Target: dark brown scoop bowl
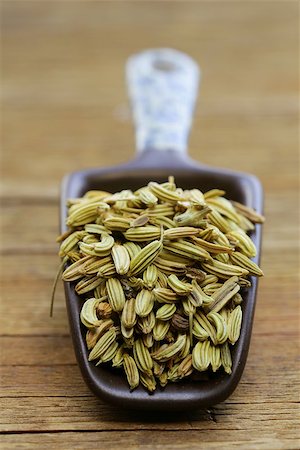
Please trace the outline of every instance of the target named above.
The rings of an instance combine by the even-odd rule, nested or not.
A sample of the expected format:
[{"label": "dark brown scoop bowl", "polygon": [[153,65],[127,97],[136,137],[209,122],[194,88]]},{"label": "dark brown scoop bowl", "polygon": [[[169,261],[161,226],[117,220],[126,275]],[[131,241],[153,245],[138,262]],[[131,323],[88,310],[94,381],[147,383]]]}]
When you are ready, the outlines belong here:
[{"label": "dark brown scoop bowl", "polygon": [[[195,381],[188,379],[169,384],[164,388],[157,387],[154,393],[150,394],[141,386],[130,392],[124,373],[119,369],[112,369],[107,365],[95,366],[94,362],[88,362],[88,353],[85,341],[86,330],[80,321],[80,313],[84,300],[77,295],[74,289],[74,283],[64,282],[66,301],[72,338],[76,355],[84,380],[95,395],[110,403],[129,409],[172,411],[181,411],[207,407],[223,401],[230,396],[238,384],[245,366],[250,342],[255,306],[257,286],[257,278],[251,277],[252,287],[242,293],[244,300],[242,304],[243,316],[242,328],[239,340],[232,348],[233,367],[231,376],[220,370],[210,375],[208,380]],[[135,190],[151,181],[165,182],[169,175],[173,175],[177,185],[185,189],[198,188],[204,192],[210,189],[217,188],[225,190],[227,199],[235,200],[253,208],[258,212],[262,213],[263,195],[261,185],[257,178],[251,175],[201,165],[182,153],[171,149],[162,151],[147,149],[129,163],[109,168],[80,171],[68,175],[63,182],[61,200],[61,231],[67,230],[65,223],[67,215],[66,202],[68,198],[80,197],[89,190],[101,190],[116,192],[125,189]],[[261,236],[261,226],[257,226],[250,235],[258,250],[258,254],[254,261],[259,263]]]}]

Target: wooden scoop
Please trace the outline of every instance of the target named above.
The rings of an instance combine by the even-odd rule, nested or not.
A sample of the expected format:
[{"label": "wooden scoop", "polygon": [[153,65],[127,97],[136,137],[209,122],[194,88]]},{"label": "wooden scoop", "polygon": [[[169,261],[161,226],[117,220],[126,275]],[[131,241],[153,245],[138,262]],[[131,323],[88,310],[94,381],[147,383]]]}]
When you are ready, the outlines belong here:
[{"label": "wooden scoop", "polygon": [[[116,192],[125,189],[135,190],[145,185],[150,181],[165,182],[169,175],[174,175],[176,184],[185,189],[199,188],[203,192],[215,188],[225,190],[227,198],[243,203],[261,213],[262,209],[263,195],[260,182],[252,175],[204,166],[190,159],[186,154],[187,140],[197,93],[200,72],[196,63],[187,55],[171,49],[158,49],[143,52],[129,58],[127,65],[127,81],[132,105],[136,131],[137,157],[128,163],[108,168],[97,168],[76,172],[69,175],[63,181],[61,201],[61,232],[66,231],[66,219],[67,215],[66,202],[68,198],[81,197],[87,190],[101,190]],[[109,402],[127,408],[151,410],[192,410],[197,407],[207,407],[223,401],[234,391],[241,377],[246,361],[250,341],[255,305],[257,279],[251,277],[252,286],[246,293],[242,304],[243,320],[240,338],[232,348],[233,367],[231,376],[217,370],[208,381],[192,381],[187,379],[177,383],[171,383],[162,389],[158,387],[151,396],[142,386],[130,393],[124,374],[120,371],[101,366],[96,367],[93,362],[88,362],[88,353],[85,341],[86,330],[80,321],[80,313],[83,301],[75,292],[73,283],[65,282],[66,301],[72,337],[77,358],[83,376],[87,384],[96,395]],[[261,235],[261,227],[257,225],[250,235],[259,252],[254,262],[259,263]]]}]

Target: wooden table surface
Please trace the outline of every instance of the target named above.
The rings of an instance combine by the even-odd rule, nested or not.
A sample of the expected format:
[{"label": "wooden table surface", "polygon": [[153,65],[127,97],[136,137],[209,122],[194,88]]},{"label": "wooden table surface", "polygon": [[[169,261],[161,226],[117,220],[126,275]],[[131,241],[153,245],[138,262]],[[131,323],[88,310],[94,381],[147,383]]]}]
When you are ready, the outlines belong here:
[{"label": "wooden table surface", "polygon": [[[297,363],[299,330],[298,301],[298,209],[297,194],[299,186],[298,159],[298,47],[299,5],[298,1],[130,2],[81,1],[13,1],[2,1],[3,137],[2,142],[2,232],[1,395],[1,448],[60,449],[114,448],[183,449],[296,449],[300,447],[298,426],[299,367]],[[253,335],[247,365],[239,386],[228,400],[207,410],[191,411],[187,414],[161,415],[134,413],[108,406],[91,394],[82,379],[76,363],[69,333],[62,287],[58,288],[53,319],[49,318],[49,301],[52,284],[59,262],[55,240],[58,230],[59,184],[65,172],[96,166],[108,166],[127,161],[133,155],[134,136],[128,108],[124,74],[124,63],[129,55],[144,48],[168,46],[187,52],[201,64],[203,73],[201,92],[190,142],[190,156],[205,163],[253,173],[261,179],[265,189],[265,215],[262,266],[266,277],[260,281]]]}]

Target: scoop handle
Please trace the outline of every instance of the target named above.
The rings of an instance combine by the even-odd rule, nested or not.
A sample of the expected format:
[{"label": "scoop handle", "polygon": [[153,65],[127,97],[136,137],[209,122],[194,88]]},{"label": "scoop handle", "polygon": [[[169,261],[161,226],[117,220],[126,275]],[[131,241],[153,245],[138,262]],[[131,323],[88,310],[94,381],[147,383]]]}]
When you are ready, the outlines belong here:
[{"label": "scoop handle", "polygon": [[136,148],[138,153],[148,150],[175,150],[182,153],[186,153],[189,133],[191,127],[194,108],[196,100],[200,75],[200,68],[194,60],[184,53],[168,48],[161,48],[147,50],[130,57],[127,62],[126,69],[127,84],[132,107],[136,133]]}]

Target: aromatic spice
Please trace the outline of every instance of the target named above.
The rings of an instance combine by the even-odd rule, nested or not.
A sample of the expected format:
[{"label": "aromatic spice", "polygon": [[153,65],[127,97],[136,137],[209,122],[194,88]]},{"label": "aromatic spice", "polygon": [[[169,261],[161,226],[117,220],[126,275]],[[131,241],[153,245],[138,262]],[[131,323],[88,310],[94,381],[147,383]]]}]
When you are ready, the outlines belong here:
[{"label": "aromatic spice", "polygon": [[67,225],[70,229],[57,239],[60,244],[59,254],[62,259],[62,280],[74,283],[74,290],[85,299],[80,316],[81,321],[87,330],[86,341],[91,364],[108,364],[115,368],[122,368],[132,391],[141,383],[150,392],[155,391],[157,384],[164,386],[170,382],[176,382],[194,373],[223,370],[230,375],[232,368],[231,348],[239,339],[242,323],[242,289],[251,286],[249,276],[263,276],[263,271],[251,260],[256,254],[256,248],[247,232],[254,230],[254,223],[263,223],[264,218],[252,209],[239,203],[226,199],[224,191],[216,189],[203,193],[197,189],[185,190],[176,187],[173,176],[165,183],[152,182],[136,191],[126,190],[113,194],[103,191],[89,191],[81,199],[69,199]]}]

